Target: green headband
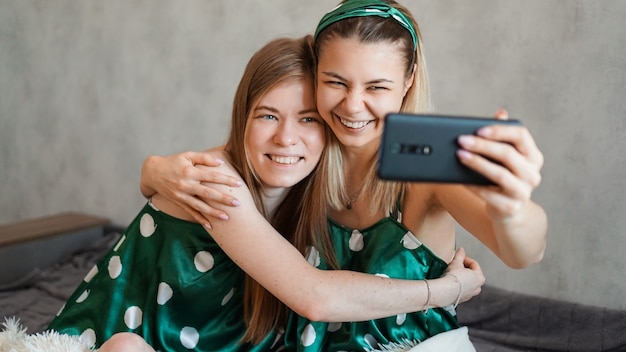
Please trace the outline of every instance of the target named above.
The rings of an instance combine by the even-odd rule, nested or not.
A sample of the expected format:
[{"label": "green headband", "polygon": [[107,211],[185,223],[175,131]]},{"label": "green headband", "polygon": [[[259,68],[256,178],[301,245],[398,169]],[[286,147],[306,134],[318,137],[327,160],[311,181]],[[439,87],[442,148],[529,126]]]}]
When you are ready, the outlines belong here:
[{"label": "green headband", "polygon": [[386,18],[392,18],[395,20],[411,34],[414,48],[416,48],[418,40],[416,32],[410,19],[405,16],[402,12],[386,3],[379,0],[347,0],[326,14],[320,21],[317,27],[314,38],[317,39],[321,31],[330,25],[343,19],[370,16],[376,16]]}]

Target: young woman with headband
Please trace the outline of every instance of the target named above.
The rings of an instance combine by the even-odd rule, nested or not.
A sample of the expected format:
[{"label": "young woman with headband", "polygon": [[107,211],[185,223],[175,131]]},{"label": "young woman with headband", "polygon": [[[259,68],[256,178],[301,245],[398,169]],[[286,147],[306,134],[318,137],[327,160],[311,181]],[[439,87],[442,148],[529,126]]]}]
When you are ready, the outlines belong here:
[{"label": "young woman with headband", "polygon": [[[496,187],[468,187],[460,185],[384,182],[376,177],[378,151],[386,114],[392,112],[427,112],[430,108],[428,81],[421,37],[418,26],[407,9],[393,1],[347,0],[323,17],[315,31],[315,51],[317,59],[316,86],[318,110],[339,141],[338,147],[329,149],[329,156],[340,161],[329,167],[328,187],[330,202],[330,237],[325,240],[333,244],[334,251],[321,258],[322,266],[383,274],[395,278],[433,278],[443,276],[446,263],[453,257],[455,245],[455,220],[478,238],[510,267],[522,268],[540,260],[545,249],[547,225],[544,210],[530,199],[530,193],[539,183],[542,156],[526,129],[519,127],[492,126],[479,132],[480,137],[462,136],[459,160],[497,183]],[[454,310],[437,308],[425,312],[417,312],[376,320],[338,324],[319,323],[300,317],[293,319],[287,332],[288,346],[304,351],[325,350],[346,350],[419,345],[423,341],[440,343],[439,350],[474,350],[465,329],[459,329]],[[411,252],[404,249],[408,233],[417,243]]]}]

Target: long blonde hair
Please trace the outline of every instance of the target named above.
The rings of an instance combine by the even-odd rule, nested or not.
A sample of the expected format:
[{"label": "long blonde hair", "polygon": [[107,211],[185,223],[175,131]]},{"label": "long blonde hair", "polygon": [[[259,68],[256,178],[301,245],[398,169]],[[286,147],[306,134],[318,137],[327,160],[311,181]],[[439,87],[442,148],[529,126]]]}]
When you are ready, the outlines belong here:
[{"label": "long blonde hair", "polygon": [[[263,190],[261,181],[250,164],[244,142],[251,113],[258,102],[272,87],[287,80],[299,79],[312,82],[314,62],[311,36],[306,36],[299,39],[279,38],[272,41],[256,52],[248,62],[235,94],[233,105],[230,135],[225,147],[234,166],[250,189],[257,208],[284,237],[296,246],[303,254],[310,239],[310,230],[325,227],[325,217],[319,215],[312,218],[309,214],[321,214],[325,212],[326,202],[324,195],[320,196],[317,190],[325,188],[326,162],[321,162],[316,170],[310,175],[292,187],[285,199],[278,206],[272,215],[268,213],[263,201]],[[242,342],[259,343],[270,331],[285,327],[289,309],[251,277],[247,276],[245,284],[244,305],[244,314],[248,327]],[[326,126],[325,131],[327,140],[332,134]],[[320,159],[325,160],[325,151]]]},{"label": "long blonde hair", "polygon": [[[318,34],[314,44],[315,56],[319,58],[328,43],[335,38],[355,38],[364,43],[372,43],[387,42],[398,44],[402,51],[405,64],[405,77],[409,77],[414,74],[413,82],[403,99],[400,111],[409,113],[426,112],[431,110],[430,90],[425,58],[423,51],[423,42],[419,28],[412,14],[403,6],[392,0],[380,0],[402,12],[412,22],[417,38],[417,46],[413,45],[413,40],[409,31],[392,18],[386,18],[375,16],[367,16],[346,18],[330,24]],[[371,214],[381,210],[388,213],[394,209],[399,196],[404,188],[404,184],[400,182],[381,181],[375,174],[379,155],[375,155],[370,162],[370,166],[364,178],[362,189],[367,190]],[[346,188],[341,149],[340,143],[328,143],[328,173],[327,195],[330,207],[334,209],[342,209],[349,200]],[[331,248],[330,239],[328,235],[319,239],[323,248]],[[332,251],[325,250],[324,258],[331,263],[336,263]]]}]

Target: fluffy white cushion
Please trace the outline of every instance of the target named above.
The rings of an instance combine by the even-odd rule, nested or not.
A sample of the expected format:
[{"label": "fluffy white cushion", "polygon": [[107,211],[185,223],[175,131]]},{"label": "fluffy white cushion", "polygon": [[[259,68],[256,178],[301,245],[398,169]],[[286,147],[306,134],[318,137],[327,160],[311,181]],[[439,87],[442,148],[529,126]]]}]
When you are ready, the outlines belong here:
[{"label": "fluffy white cushion", "polygon": [[78,336],[73,336],[60,334],[55,331],[47,331],[31,335],[26,333],[26,328],[21,326],[18,319],[12,318],[6,318],[3,324],[4,330],[0,332],[0,351],[23,352],[78,352],[95,351],[81,341]]}]

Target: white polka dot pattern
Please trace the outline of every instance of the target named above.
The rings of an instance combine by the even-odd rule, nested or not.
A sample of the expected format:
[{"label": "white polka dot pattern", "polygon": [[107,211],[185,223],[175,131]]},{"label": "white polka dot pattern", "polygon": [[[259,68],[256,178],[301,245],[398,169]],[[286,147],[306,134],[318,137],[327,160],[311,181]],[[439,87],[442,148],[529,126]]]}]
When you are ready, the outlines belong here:
[{"label": "white polka dot pattern", "polygon": [[364,336],[364,340],[373,348],[377,348],[379,345],[378,341],[370,334],[365,334]]},{"label": "white polka dot pattern", "polygon": [[341,322],[333,322],[328,324],[327,331],[332,332],[338,331],[341,328],[342,324]]},{"label": "white polka dot pattern", "polygon": [[126,235],[122,235],[122,236],[118,242],[117,243],[113,250],[115,252],[117,252],[121,246],[125,241],[126,239]]},{"label": "white polka dot pattern", "polygon": [[90,292],[89,290],[85,290],[76,300],[77,303],[81,303],[85,301],[88,297]]},{"label": "white polka dot pattern", "polygon": [[119,256],[114,256],[110,258],[108,266],[108,271],[109,275],[112,279],[116,279],[121,273],[122,271],[122,267],[121,260]]},{"label": "white polka dot pattern", "polygon": [[304,347],[307,347],[311,345],[315,342],[316,337],[316,333],[313,326],[309,323],[304,330],[301,337],[301,342]]},{"label": "white polka dot pattern", "polygon": [[96,335],[94,330],[92,329],[87,329],[79,336],[80,341],[91,347],[95,345],[96,341]]},{"label": "white polka dot pattern", "polygon": [[191,327],[185,327],[181,330],[180,335],[180,339],[181,343],[184,347],[188,349],[192,349],[196,347],[199,340],[199,334],[196,329],[195,329]]},{"label": "white polka dot pattern", "polygon": [[[170,226],[171,217],[162,217],[157,213],[148,210],[140,215],[115,244],[105,258],[91,268],[83,280],[82,286],[74,295],[70,305],[62,307],[57,314],[61,330],[65,327],[82,330],[81,340],[93,347],[107,337],[107,331],[132,331],[139,334],[145,329],[154,329],[153,324],[163,317],[170,329],[163,337],[169,346],[178,351],[194,350],[202,346],[203,350],[221,350],[219,346],[230,347],[239,345],[238,336],[225,334],[215,341],[208,337],[200,336],[199,332],[205,330],[205,320],[194,317],[169,315],[174,312],[177,305],[183,305],[182,298],[193,300],[196,294],[205,299],[209,290],[210,302],[185,308],[192,310],[215,309],[222,306],[222,310],[232,311],[240,322],[239,302],[238,287],[233,280],[243,276],[239,269],[231,273],[232,262],[222,263],[224,254],[216,243],[206,241],[206,229],[190,226],[181,232]],[[101,309],[109,309],[115,318],[100,322]],[[75,318],[76,311],[80,313],[89,311],[89,318],[79,323]],[[313,247],[311,260],[319,265],[319,254]],[[233,326],[233,319],[227,317],[225,323]],[[274,341],[264,341],[267,347]],[[183,233],[182,240],[175,240]],[[279,335],[276,341],[283,342]],[[149,343],[161,343],[155,340]]]},{"label": "white polka dot pattern", "polygon": [[315,247],[311,246],[309,247],[308,248],[308,253],[307,260],[309,264],[315,267],[319,267],[321,261],[320,257],[319,252]]},{"label": "white polka dot pattern", "polygon": [[402,237],[401,241],[402,245],[407,249],[412,250],[416,249],[422,245],[422,243],[409,231]]},{"label": "white polka dot pattern", "polygon": [[59,316],[63,311],[66,305],[65,303],[64,303],[60,310],[57,312],[56,316]]},{"label": "white polka dot pattern", "polygon": [[124,321],[126,325],[129,329],[135,329],[141,325],[142,323],[142,319],[143,313],[141,309],[139,307],[135,306],[130,306],[126,311],[124,317]]},{"label": "white polka dot pattern", "polygon": [[222,299],[221,304],[223,306],[227,304],[231,299],[233,296],[235,292],[235,288],[231,288],[231,289],[226,296]]},{"label": "white polka dot pattern", "polygon": [[149,214],[146,213],[142,215],[140,222],[140,232],[143,237],[149,237],[155,232],[156,226],[153,217]]},{"label": "white polka dot pattern", "polygon": [[160,306],[166,304],[173,295],[173,291],[171,287],[166,283],[165,282],[161,282],[158,287],[157,296],[157,302]]},{"label": "white polka dot pattern", "polygon": [[349,242],[349,247],[352,251],[357,252],[362,250],[364,246],[363,236],[361,232],[355,229],[354,231],[353,229]]},{"label": "white polka dot pattern", "polygon": [[86,283],[90,282],[93,277],[98,273],[98,269],[97,266],[94,265],[92,268],[85,277],[84,280]]},{"label": "white polka dot pattern", "polygon": [[198,252],[194,258],[194,264],[197,270],[201,272],[206,272],[212,269],[214,265],[214,259],[212,255],[207,251],[200,251],[202,252]]}]

